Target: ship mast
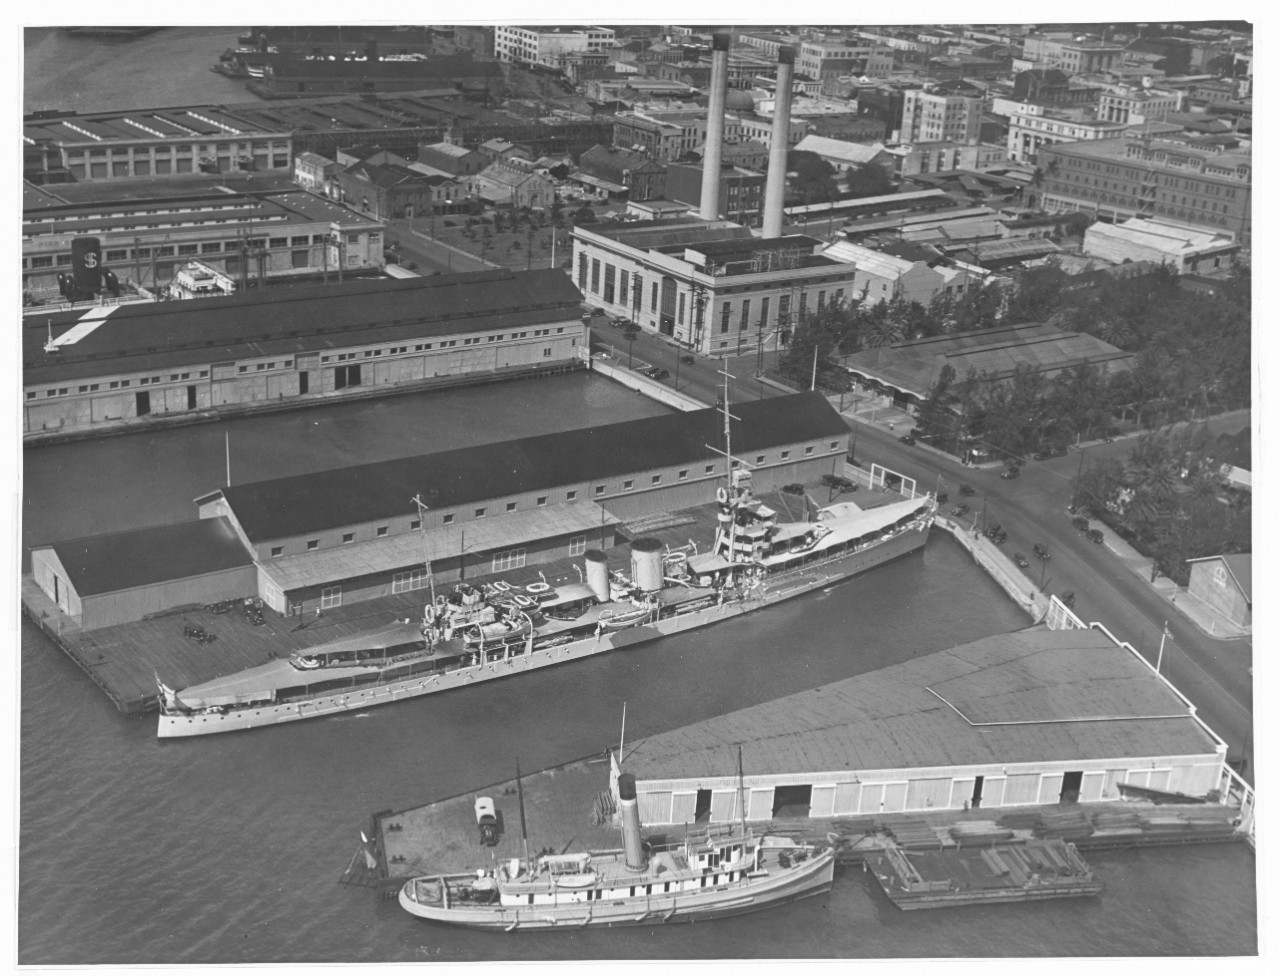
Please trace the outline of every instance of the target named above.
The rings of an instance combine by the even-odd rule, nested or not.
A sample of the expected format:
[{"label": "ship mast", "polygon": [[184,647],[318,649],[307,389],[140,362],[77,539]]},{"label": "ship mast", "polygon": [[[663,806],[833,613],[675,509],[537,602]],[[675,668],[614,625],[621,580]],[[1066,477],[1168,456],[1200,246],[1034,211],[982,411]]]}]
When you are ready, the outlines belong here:
[{"label": "ship mast", "polygon": [[434,586],[434,578],[429,555],[425,514],[429,509],[422,501],[420,495],[416,495],[410,500],[417,506],[423,542],[424,566],[427,574],[430,594],[430,600],[433,612],[436,604],[436,596]]},{"label": "ship mast", "polygon": [[736,499],[734,494],[733,475],[734,460],[731,448],[731,420],[741,419],[730,413],[728,401],[729,393],[729,380],[736,377],[724,370],[718,370],[725,377],[722,410],[724,421],[724,449],[708,445],[704,445],[713,452],[723,454],[726,460],[726,476],[725,497],[730,516],[728,532],[718,529],[721,539],[726,540],[728,549],[727,562],[735,562],[734,538],[736,531]]},{"label": "ship mast", "polygon": [[525,813],[523,798],[522,783],[518,756],[516,762],[516,779],[521,826],[521,832],[526,870],[532,875],[532,866],[529,857]]},{"label": "ship mast", "polygon": [[740,817],[741,827],[744,840],[744,845],[747,832],[747,823],[745,803],[745,794],[742,759],[742,748],[740,743],[738,746],[738,785]]}]

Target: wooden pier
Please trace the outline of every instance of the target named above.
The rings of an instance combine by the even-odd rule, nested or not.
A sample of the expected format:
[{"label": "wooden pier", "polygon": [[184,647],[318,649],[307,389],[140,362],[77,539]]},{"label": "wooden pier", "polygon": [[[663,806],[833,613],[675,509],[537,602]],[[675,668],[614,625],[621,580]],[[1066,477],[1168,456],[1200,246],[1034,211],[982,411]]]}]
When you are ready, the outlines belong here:
[{"label": "wooden pier", "polygon": [[[823,818],[785,817],[750,823],[753,831],[835,846],[840,864],[858,863],[892,849],[911,854],[984,850],[998,845],[1041,848],[1069,842],[1079,851],[1242,841],[1236,822],[1241,812],[1236,807],[1211,803],[1174,806],[1119,802],[1022,807],[1005,810],[952,810]],[[408,879],[421,874],[459,872],[523,855],[516,784],[513,779],[401,811],[379,811],[364,828],[369,844],[352,857],[340,880],[393,893]],[[602,754],[522,777],[529,849],[560,853],[618,848],[620,832],[601,814],[609,805],[600,801],[609,788],[609,762]],[[645,838],[652,843],[677,842],[728,826],[700,821],[689,824],[647,826]],[[473,803],[479,795],[493,798],[501,826],[497,847],[481,847]],[[1026,856],[1012,856],[1026,874]]]}]

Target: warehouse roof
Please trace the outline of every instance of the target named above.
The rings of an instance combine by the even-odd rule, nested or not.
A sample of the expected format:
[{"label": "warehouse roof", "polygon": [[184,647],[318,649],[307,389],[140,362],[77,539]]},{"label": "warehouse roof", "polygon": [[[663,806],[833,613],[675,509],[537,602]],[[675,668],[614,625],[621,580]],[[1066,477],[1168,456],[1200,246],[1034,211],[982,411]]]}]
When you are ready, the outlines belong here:
[{"label": "warehouse roof", "polygon": [[[642,419],[242,485],[221,489],[243,531],[253,540],[276,539],[403,515],[415,494],[432,510],[560,486],[599,481],[628,473],[720,457],[707,446],[722,443],[722,414],[713,407],[703,410]],[[820,394],[803,393],[734,405],[733,449],[740,456],[768,447],[848,434],[848,427]]]},{"label": "warehouse roof", "polygon": [[390,281],[358,280],[337,285],[279,288],[237,297],[121,305],[108,308],[102,324],[73,344],[63,345],[57,354],[45,353],[46,323],[56,340],[71,331],[86,315],[101,314],[103,309],[92,306],[27,320],[23,337],[24,382],[33,384],[153,368],[345,347],[356,344],[551,322],[577,316],[581,296],[568,277],[556,269],[511,272],[502,269]]},{"label": "warehouse roof", "polygon": [[1023,632],[998,635],[641,740],[623,755],[623,768],[641,780],[723,777],[734,772],[733,748],[741,743],[747,774],[777,775],[848,770],[875,770],[1214,754],[1220,742],[1194,718],[1190,706],[1143,661],[1097,630]]},{"label": "warehouse roof", "polygon": [[1128,368],[1133,356],[1086,333],[1066,332],[1047,322],[953,334],[865,349],[848,357],[845,364],[849,370],[921,397],[925,397],[946,364],[952,366],[958,380],[962,380],[972,371],[989,379],[1004,379],[1020,366],[1029,366],[1039,372],[1050,373],[1085,364],[1116,363],[1119,368]]},{"label": "warehouse roof", "polygon": [[235,568],[252,566],[252,559],[226,517],[217,517],[61,541],[45,546],[33,546],[33,550],[53,548],[72,585],[81,597],[117,592],[151,584],[184,579]]},{"label": "warehouse roof", "polygon": [[[426,533],[415,531],[333,548],[281,557],[260,563],[261,569],[284,593],[311,585],[325,585],[337,580],[393,571],[424,562],[424,552],[435,558],[450,558],[464,552],[482,555],[491,550],[555,539],[572,534],[598,533],[603,527],[617,525],[620,520],[591,501],[576,501],[447,526],[433,523]],[[403,505],[402,512],[410,509],[410,505]]]}]

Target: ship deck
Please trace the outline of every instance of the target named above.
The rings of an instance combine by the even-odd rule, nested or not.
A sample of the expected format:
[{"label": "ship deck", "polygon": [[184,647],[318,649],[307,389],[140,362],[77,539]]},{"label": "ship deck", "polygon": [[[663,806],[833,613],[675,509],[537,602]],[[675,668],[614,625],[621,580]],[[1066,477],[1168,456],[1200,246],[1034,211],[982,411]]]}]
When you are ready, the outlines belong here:
[{"label": "ship deck", "polygon": [[[251,668],[317,645],[351,637],[404,617],[420,618],[428,590],[419,590],[367,600],[301,617],[288,617],[264,607],[264,624],[255,627],[240,609],[218,615],[201,607],[181,609],[149,619],[85,631],[50,600],[28,574],[22,577],[21,598],[24,611],[104,692],[121,712],[138,716],[155,708],[157,697],[156,676],[178,690]],[[704,553],[711,547],[716,525],[714,504],[673,512],[660,512],[632,518],[621,526],[625,537],[649,536],[672,546],[686,546],[692,539]],[[544,579],[551,585],[581,582],[576,559],[568,557],[497,574],[468,574],[467,582],[476,583],[500,579],[518,587]],[[804,519],[805,499],[779,493],[764,493],[759,499],[777,511],[779,520]],[[861,507],[871,508],[902,499],[897,493],[863,491],[854,496]],[[611,568],[629,568],[629,546],[624,542],[608,551]],[[185,627],[200,627],[216,639],[203,645],[183,636]],[[827,488],[813,487],[814,501],[822,505]],[[444,583],[440,592],[446,592],[452,583]]]}]

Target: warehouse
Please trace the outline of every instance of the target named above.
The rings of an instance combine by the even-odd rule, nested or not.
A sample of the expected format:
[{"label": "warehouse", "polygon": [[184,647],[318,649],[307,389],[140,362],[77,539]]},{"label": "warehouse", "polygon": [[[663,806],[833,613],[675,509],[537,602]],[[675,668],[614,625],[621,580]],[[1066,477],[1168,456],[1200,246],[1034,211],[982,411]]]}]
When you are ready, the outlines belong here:
[{"label": "warehouse", "polygon": [[[998,635],[641,740],[623,751],[621,769],[635,775],[642,820],[646,825],[735,821],[742,792],[747,820],[760,821],[803,811],[815,817],[1117,800],[1123,784],[1202,798],[1219,787],[1227,745],[1196,717],[1194,707],[1133,650],[1097,628]],[[736,764],[740,746],[743,768],[740,781]]]},{"label": "warehouse", "polygon": [[362,281],[274,290],[264,295],[117,306],[90,306],[23,323],[24,433],[66,432],[167,416],[180,421],[200,412],[269,401],[320,400],[434,380],[487,375],[521,375],[581,364],[588,342],[576,288],[557,270],[512,271],[496,270],[394,281]]},{"label": "warehouse", "polygon": [[[297,613],[429,586],[424,567],[429,558],[436,579],[453,579],[511,570],[610,546],[619,520],[708,503],[724,481],[726,461],[713,445],[723,443],[723,414],[711,408],[223,488],[195,500],[202,518],[227,517],[258,565],[257,592],[266,603],[281,613]],[[811,482],[842,467],[850,431],[821,395],[806,393],[734,405],[733,463],[751,468],[758,492],[794,482]]]},{"label": "warehouse", "polygon": [[57,542],[31,548],[32,578],[51,601],[85,630],[138,620],[145,616],[185,605],[210,603],[252,595],[256,587],[256,572],[252,560],[226,518],[204,519]]}]

